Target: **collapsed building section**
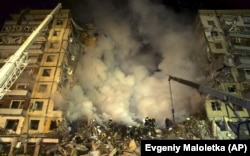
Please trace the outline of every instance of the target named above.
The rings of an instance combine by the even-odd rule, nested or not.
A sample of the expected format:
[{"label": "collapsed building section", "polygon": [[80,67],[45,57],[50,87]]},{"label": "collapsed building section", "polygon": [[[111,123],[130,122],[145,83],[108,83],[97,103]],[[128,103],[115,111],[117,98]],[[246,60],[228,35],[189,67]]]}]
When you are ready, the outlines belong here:
[{"label": "collapsed building section", "polygon": [[[249,77],[250,61],[249,56],[250,48],[249,23],[250,17],[248,16],[250,12],[249,10],[200,10],[195,23],[196,29],[196,33],[199,38],[200,46],[196,54],[197,60],[202,66],[203,70],[209,79],[209,86],[229,93],[240,97],[248,99],[249,89]],[[229,121],[238,121],[237,116],[226,106],[225,102],[217,100],[217,99],[208,95],[206,99],[205,106],[206,113],[208,118],[212,123],[213,136],[218,139],[234,139],[235,136],[226,123]],[[245,108],[239,107],[231,103],[230,104],[243,120],[249,118],[249,111]]]},{"label": "collapsed building section", "polygon": [[[53,18],[37,35],[28,48],[23,51],[24,57],[28,56],[27,63],[11,81],[6,87],[0,87],[5,89],[0,102],[0,153],[11,155],[17,154],[38,155],[50,155],[57,152],[61,155],[73,155],[77,153],[97,155],[105,154],[114,155],[139,155],[140,139],[235,139],[235,135],[227,125],[227,121],[238,121],[232,110],[228,109],[224,102],[208,95],[203,106],[206,113],[206,120],[198,115],[191,116],[183,123],[173,126],[172,121],[166,119],[166,129],[157,129],[154,118],[146,118],[143,123],[139,123],[135,126],[123,125],[110,121],[101,123],[84,119],[70,125],[63,114],[63,110],[56,107],[53,96],[66,89],[70,89],[75,83],[74,74],[75,68],[80,55],[84,53],[85,46],[94,46],[98,36],[93,33],[94,24],[86,23],[84,29],[71,18],[70,10],[61,8],[60,3],[56,12],[49,10],[24,10],[17,14],[11,14],[12,20],[6,21],[0,33],[0,64],[2,68],[8,63],[14,63],[10,59],[36,30],[46,18],[51,18],[53,12]],[[201,43],[195,55],[196,59],[202,66],[203,71],[207,76],[209,84],[212,88],[219,89],[244,98],[249,98],[250,62],[249,58],[250,44],[249,28],[250,18],[244,14],[250,14],[248,10],[200,10],[196,22],[196,33]],[[249,112],[245,109],[230,103],[242,118],[249,118]],[[0,81],[5,83],[5,78]]]}]

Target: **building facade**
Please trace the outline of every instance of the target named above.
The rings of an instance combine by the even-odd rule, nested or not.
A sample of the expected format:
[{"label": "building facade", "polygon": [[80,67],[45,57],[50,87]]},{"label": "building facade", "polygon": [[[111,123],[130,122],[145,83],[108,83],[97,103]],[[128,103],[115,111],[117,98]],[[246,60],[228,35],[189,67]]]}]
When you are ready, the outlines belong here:
[{"label": "building facade", "polygon": [[[9,155],[18,154],[37,155],[42,149],[41,144],[55,144],[59,142],[60,137],[58,130],[61,126],[61,133],[63,129],[62,125],[64,121],[63,112],[55,106],[54,97],[62,88],[69,87],[70,80],[72,76],[77,59],[75,59],[82,49],[73,40],[70,10],[66,9],[60,8],[51,21],[40,31],[38,35],[24,53],[28,53],[28,63],[25,69],[16,77],[14,82],[0,101],[0,143],[1,149],[0,153]],[[7,63],[9,58],[15,53],[21,45],[25,44],[29,36],[44,22],[46,18],[51,18],[51,14],[52,10],[21,10],[19,14],[11,14],[12,19],[5,22],[0,33],[0,65],[1,69]],[[59,3],[57,7],[62,7]]]},{"label": "building facade", "polygon": [[[209,79],[211,87],[230,93],[234,95],[248,99],[249,97],[249,87],[250,81],[249,77],[250,63],[250,10],[199,10],[199,13],[195,22],[195,29],[200,43],[197,52],[195,53],[196,59]],[[239,120],[232,110],[223,102],[218,100],[213,97],[207,96],[205,104],[205,110],[208,117],[212,122],[214,135],[219,139],[231,139],[235,137],[226,123],[229,121],[235,121]],[[228,104],[243,118],[249,118],[249,110],[242,108],[231,103]]]}]

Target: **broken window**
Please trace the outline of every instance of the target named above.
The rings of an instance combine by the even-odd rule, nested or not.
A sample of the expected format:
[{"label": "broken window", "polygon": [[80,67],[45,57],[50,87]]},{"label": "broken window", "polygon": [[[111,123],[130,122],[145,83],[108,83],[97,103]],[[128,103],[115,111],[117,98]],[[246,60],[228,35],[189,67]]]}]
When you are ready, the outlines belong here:
[{"label": "broken window", "polygon": [[56,25],[62,25],[63,23],[63,21],[58,19],[56,21]]},{"label": "broken window", "polygon": [[42,110],[43,106],[43,103],[45,102],[41,101],[35,101],[35,103],[33,105],[32,109],[35,110]]},{"label": "broken window", "polygon": [[56,46],[55,47],[56,43],[50,43],[50,47],[48,48],[52,49],[50,48],[55,48]]},{"label": "broken window", "polygon": [[232,37],[231,36],[230,41],[233,45],[246,46],[250,46],[250,39],[246,38],[234,37]]},{"label": "broken window", "polygon": [[218,121],[215,121],[215,122],[220,129],[222,131],[226,131],[227,130],[226,127],[225,121],[220,121],[222,120]]},{"label": "broken window", "polygon": [[214,21],[210,20],[207,21],[208,25],[215,26],[215,25]]},{"label": "broken window", "polygon": [[51,130],[53,130],[57,128],[57,122],[55,120],[51,120],[50,129]]},{"label": "broken window", "polygon": [[31,120],[30,123],[30,129],[35,130],[37,130],[39,126],[39,120]]},{"label": "broken window", "polygon": [[46,62],[53,62],[54,60],[55,55],[48,55],[46,59]]},{"label": "broken window", "polygon": [[10,106],[10,108],[15,109],[22,108],[24,104],[24,100],[12,100]]},{"label": "broken window", "polygon": [[10,129],[14,131],[16,131],[19,121],[20,120],[13,120],[7,119],[5,129]]},{"label": "broken window", "polygon": [[61,31],[56,30],[58,31],[55,30],[53,34],[53,36],[59,36]]},{"label": "broken window", "polygon": [[38,92],[46,92],[47,91],[47,87],[49,87],[45,84],[40,84],[38,90]]},{"label": "broken window", "polygon": [[51,69],[44,69],[43,72],[42,76],[47,77],[49,77],[51,73]]},{"label": "broken window", "polygon": [[221,43],[215,43],[216,50],[217,49],[222,49],[223,48]]},{"label": "broken window", "polygon": [[214,37],[219,36],[219,35],[217,31],[211,31],[211,36],[216,36]]},{"label": "broken window", "polygon": [[228,89],[229,92],[235,92],[236,90],[236,89],[235,85],[231,85],[233,86],[229,86]]},{"label": "broken window", "polygon": [[221,109],[221,104],[219,102],[215,101],[213,102],[211,102],[211,106],[213,111],[220,111]]},{"label": "broken window", "polygon": [[17,84],[16,89],[19,90],[27,90],[27,86],[29,85],[26,84]]},{"label": "broken window", "polygon": [[248,75],[250,75],[250,69],[245,69],[245,73]]}]

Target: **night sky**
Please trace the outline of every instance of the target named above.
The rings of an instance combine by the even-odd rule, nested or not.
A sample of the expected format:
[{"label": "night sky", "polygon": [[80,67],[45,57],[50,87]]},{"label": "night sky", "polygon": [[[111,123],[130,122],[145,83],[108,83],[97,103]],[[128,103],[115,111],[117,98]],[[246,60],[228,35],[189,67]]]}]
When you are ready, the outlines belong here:
[{"label": "night sky", "polygon": [[[162,3],[166,5],[166,7],[171,9],[178,13],[184,13],[189,12],[194,14],[196,13],[198,9],[250,9],[250,0],[162,0]],[[5,20],[9,18],[9,14],[14,13],[18,13],[22,9],[28,8],[37,9],[51,9],[55,7],[57,3],[62,2],[63,6],[63,8],[73,8],[75,4],[76,5],[80,3],[85,0],[0,0],[0,26],[3,26],[2,25]]]}]

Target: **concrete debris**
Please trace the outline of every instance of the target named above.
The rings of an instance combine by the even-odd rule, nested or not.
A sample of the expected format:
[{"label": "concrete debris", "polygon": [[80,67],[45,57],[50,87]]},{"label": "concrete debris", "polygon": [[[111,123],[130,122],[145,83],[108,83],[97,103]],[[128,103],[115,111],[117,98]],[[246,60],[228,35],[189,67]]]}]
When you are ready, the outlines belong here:
[{"label": "concrete debris", "polygon": [[[57,132],[62,136],[61,144],[53,146],[46,150],[46,155],[55,154],[59,156],[73,156],[77,155],[88,156],[140,156],[140,140],[145,139],[183,139],[187,140],[202,139],[206,139],[210,137],[209,124],[207,120],[201,119],[201,117],[196,115],[188,117],[186,121],[182,123],[174,124],[168,122],[167,127],[163,128],[155,128],[155,120],[148,118],[145,121],[145,123],[138,123],[138,125],[128,126],[122,125],[115,123],[110,120],[106,122],[98,122],[94,120],[92,122],[86,121],[79,121],[72,123],[64,124],[64,126],[58,128],[62,130]],[[60,133],[63,129],[65,133]],[[69,125],[72,129],[68,130]]]},{"label": "concrete debris", "polygon": [[188,140],[203,139],[212,139],[212,135],[211,128],[209,128],[211,124],[208,120],[202,119],[200,115],[192,116],[188,118],[187,119],[186,121],[180,124],[177,124],[174,128],[173,126],[173,131],[176,135],[177,138],[182,139]]},{"label": "concrete debris", "polygon": [[137,147],[136,143],[134,139],[132,139],[129,144],[128,150],[132,152],[134,152],[135,151]]}]

